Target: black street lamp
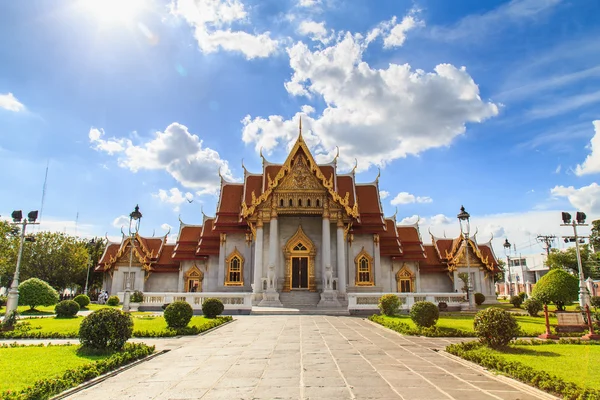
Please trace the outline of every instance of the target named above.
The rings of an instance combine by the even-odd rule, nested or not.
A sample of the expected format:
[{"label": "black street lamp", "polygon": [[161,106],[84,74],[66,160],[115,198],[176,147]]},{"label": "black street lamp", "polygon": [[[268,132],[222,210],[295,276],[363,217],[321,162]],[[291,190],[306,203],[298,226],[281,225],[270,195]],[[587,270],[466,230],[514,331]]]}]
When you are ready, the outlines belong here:
[{"label": "black street lamp", "polygon": [[506,237],[504,244],[503,245],[505,253],[507,260],[508,282],[509,284],[509,296],[512,297],[513,290],[512,285],[511,271],[510,264],[510,260],[511,244]]},{"label": "black street lamp", "polygon": [[463,239],[465,243],[465,254],[467,266],[467,295],[469,303],[469,310],[474,310],[476,309],[474,300],[474,296],[472,296],[470,264],[468,244],[470,239],[470,214],[465,210],[464,206],[461,206],[460,210],[461,212],[456,216],[459,220],[461,232]]},{"label": "black street lamp", "polygon": [[134,211],[130,213],[129,229],[130,241],[130,259],[128,271],[126,279],[126,286],[124,295],[123,306],[123,311],[129,312],[130,308],[131,286],[131,272],[133,256],[133,252],[135,244],[135,237],[139,230],[139,227],[142,216],[142,214],[139,210],[139,205],[136,205]]}]

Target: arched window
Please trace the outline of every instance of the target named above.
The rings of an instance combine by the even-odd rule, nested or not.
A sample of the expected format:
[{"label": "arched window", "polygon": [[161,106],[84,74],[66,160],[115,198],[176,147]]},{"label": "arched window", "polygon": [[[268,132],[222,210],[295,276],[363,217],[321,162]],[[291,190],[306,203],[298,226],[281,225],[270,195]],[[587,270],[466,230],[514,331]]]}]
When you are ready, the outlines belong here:
[{"label": "arched window", "polygon": [[409,293],[414,291],[413,288],[414,277],[410,270],[405,266],[403,266],[400,271],[396,274],[397,286],[397,291],[401,293]]},{"label": "arched window", "polygon": [[360,253],[356,256],[355,260],[356,268],[356,286],[374,286],[373,267],[373,258],[367,253],[363,247]]},{"label": "arched window", "polygon": [[280,199],[280,206],[283,207],[284,205],[284,200],[282,199]]},{"label": "arched window", "polygon": [[307,199],[307,207],[310,207],[311,205],[311,200],[309,199]]},{"label": "arched window", "polygon": [[298,206],[301,207],[302,205],[302,199],[298,199]]},{"label": "arched window", "polygon": [[225,279],[225,286],[243,286],[243,270],[244,258],[235,247],[234,250],[229,256],[226,260],[226,265],[227,271]]},{"label": "arched window", "polygon": [[290,207],[293,206],[293,201],[290,197],[289,201],[289,205]]}]

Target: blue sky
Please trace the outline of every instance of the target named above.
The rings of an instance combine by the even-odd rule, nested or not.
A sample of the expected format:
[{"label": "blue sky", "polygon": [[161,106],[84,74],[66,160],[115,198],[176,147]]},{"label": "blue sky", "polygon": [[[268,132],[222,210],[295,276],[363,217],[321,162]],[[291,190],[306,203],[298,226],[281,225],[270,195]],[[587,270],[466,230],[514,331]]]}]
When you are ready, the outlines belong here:
[{"label": "blue sky", "polygon": [[306,138],[319,161],[331,160],[340,147],[339,171],[348,171],[358,158],[357,181],[372,182],[381,168],[382,203],[388,216],[398,210],[397,221],[412,222],[419,216],[425,241],[430,227],[437,236],[457,234],[456,214],[464,203],[482,241],[494,234],[497,250],[506,236],[524,253],[541,251],[534,238],[538,234],[569,235],[560,225],[560,210],[584,210],[591,218],[599,217],[600,129],[600,91],[600,5],[597,1],[535,0],[492,1],[400,0],[132,0],[127,2],[91,0],[0,2],[0,169],[4,171],[0,194],[0,216],[7,217],[13,209],[40,209],[45,169],[50,166],[41,228],[80,234],[118,236],[122,220],[138,202],[144,215],[142,234],[164,234],[167,223],[177,231],[179,214],[186,223],[201,223],[201,210],[214,215],[219,182],[218,170],[228,179],[239,180],[243,176],[242,159],[248,171],[261,171],[260,147],[271,162],[282,162],[297,135],[298,120],[301,115]]}]

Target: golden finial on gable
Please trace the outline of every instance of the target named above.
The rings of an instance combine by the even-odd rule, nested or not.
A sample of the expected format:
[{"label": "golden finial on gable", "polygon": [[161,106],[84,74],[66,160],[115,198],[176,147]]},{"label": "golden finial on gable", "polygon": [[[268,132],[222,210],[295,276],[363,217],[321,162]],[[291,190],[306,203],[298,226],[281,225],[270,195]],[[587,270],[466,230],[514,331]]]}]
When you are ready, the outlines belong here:
[{"label": "golden finial on gable", "polygon": [[378,184],[379,179],[381,175],[381,172],[379,166],[378,169],[378,174],[375,180],[375,183]]},{"label": "golden finial on gable", "polygon": [[357,166],[358,162],[356,157],[355,160],[355,166],[352,168],[351,173],[354,174],[355,174],[356,168],[357,170]]},{"label": "golden finial on gable", "polygon": [[301,141],[303,140],[302,135],[302,118],[300,115],[299,120],[299,133],[298,140]]}]

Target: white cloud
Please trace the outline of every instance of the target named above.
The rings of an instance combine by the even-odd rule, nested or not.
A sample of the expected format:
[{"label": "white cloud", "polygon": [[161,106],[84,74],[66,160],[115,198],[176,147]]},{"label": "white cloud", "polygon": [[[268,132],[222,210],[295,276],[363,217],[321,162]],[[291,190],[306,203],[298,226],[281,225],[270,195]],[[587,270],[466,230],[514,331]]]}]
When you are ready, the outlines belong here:
[{"label": "white cloud", "polygon": [[[321,115],[303,117],[307,142],[318,157],[332,158],[336,145],[340,145],[340,167],[352,168],[355,157],[363,161],[359,166],[359,172],[373,165],[383,166],[390,161],[433,148],[449,146],[457,136],[464,134],[467,123],[479,123],[498,114],[498,105],[481,100],[478,87],[464,67],[458,68],[449,64],[438,64],[432,72],[412,69],[410,65],[389,64],[385,69],[371,68],[362,58],[369,43],[363,36],[346,32],[339,35],[336,42],[321,50],[312,50],[300,41],[287,49],[293,74],[291,80],[285,83],[286,91],[295,96],[317,97],[328,105]],[[281,115],[272,115],[267,118],[246,116],[242,121],[244,126],[242,138],[245,143],[254,143],[257,151],[261,148],[268,154],[280,145],[287,146],[296,138],[299,113],[287,120]]]},{"label": "white cloud", "polygon": [[180,205],[186,201],[191,202],[194,197],[192,193],[188,192],[184,193],[177,188],[172,188],[168,191],[163,189],[159,189],[158,193],[152,195],[159,198],[161,202],[173,205],[176,212],[180,210]]},{"label": "white cloud", "polygon": [[399,223],[399,225],[412,225],[416,223],[417,221],[421,222],[421,221],[418,215],[411,215],[413,216],[403,218]]},{"label": "white cloud", "polygon": [[10,93],[4,94],[0,94],[0,108],[3,108],[9,111],[18,112],[25,110],[25,106],[20,102],[17,99],[13,94],[9,92]]},{"label": "white cloud", "polygon": [[591,152],[586,158],[582,164],[577,166],[575,170],[576,175],[580,176],[585,174],[600,173],[600,120],[593,121],[595,133],[591,140],[589,145]]},{"label": "white cloud", "polygon": [[401,192],[393,199],[389,202],[393,205],[398,205],[414,203],[431,203],[432,199],[426,196],[422,197],[420,196],[416,196],[407,192]]},{"label": "white cloud", "polygon": [[433,216],[426,219],[427,222],[428,220],[430,225],[445,225],[449,224],[453,222],[453,219],[452,219],[448,217],[443,214],[438,214]]},{"label": "white cloud", "polygon": [[560,174],[560,173],[562,169],[562,165],[560,163],[556,168],[554,172],[556,173],[554,174]]},{"label": "white cloud", "polygon": [[222,159],[217,151],[202,146],[202,140],[196,135],[189,132],[187,127],[178,123],[172,123],[162,132],[156,132],[154,139],[140,145],[135,145],[130,141],[119,139],[102,140],[96,131],[90,131],[90,141],[96,150],[120,154],[119,165],[134,172],[141,170],[165,170],[182,185],[187,188],[196,189],[198,194],[216,194],[220,186],[218,173],[229,180],[234,180],[229,169],[228,162]]},{"label": "white cloud", "polygon": [[172,226],[166,223],[164,223],[161,225],[161,229],[165,230],[166,231],[172,230]]},{"label": "white cloud", "polygon": [[580,211],[583,211],[589,214],[593,213],[596,214],[600,213],[600,186],[595,182],[577,189],[572,186],[567,187],[563,186],[556,186],[551,189],[551,194],[556,197],[566,197],[574,208]]},{"label": "white cloud", "polygon": [[534,108],[527,112],[528,117],[533,120],[553,117],[559,115],[596,103],[600,102],[600,91],[593,92],[569,96],[561,96],[560,99],[542,105],[538,107]]},{"label": "white cloud", "polygon": [[418,19],[413,15],[408,15],[404,17],[400,23],[396,23],[396,17],[393,18],[392,22],[392,26],[388,34],[384,39],[384,48],[399,47],[403,45],[406,39],[406,33],[410,30],[420,26],[425,26],[424,22]]},{"label": "white cloud", "polygon": [[379,193],[381,199],[384,199],[386,198],[391,194],[387,191],[383,190],[382,189]]},{"label": "white cloud", "polygon": [[247,59],[268,57],[276,51],[278,44],[277,40],[271,39],[270,32],[256,34],[230,28],[232,23],[247,21],[248,15],[242,2],[238,0],[174,0],[171,6],[173,14],[184,18],[194,29],[194,35],[201,51],[205,53],[215,52],[220,48],[226,51],[239,52],[243,53]]},{"label": "white cloud", "polygon": [[129,225],[130,220],[128,216],[124,215],[121,215],[113,220],[112,224],[114,228],[128,227]]},{"label": "white cloud", "polygon": [[447,41],[460,40],[476,40],[481,39],[489,33],[498,32],[506,28],[513,23],[518,23],[524,20],[532,20],[538,17],[545,12],[550,11],[562,1],[560,0],[512,0],[486,13],[469,15],[460,20],[455,26],[449,28],[445,27],[437,27],[432,30],[433,36],[441,40]]},{"label": "white cloud", "polygon": [[297,5],[300,7],[311,7],[315,6],[320,5],[322,0],[299,0]]},{"label": "white cloud", "polygon": [[320,22],[318,23],[310,20],[302,21],[298,29],[298,33],[307,36],[314,41],[318,41],[326,45],[333,37],[334,33],[330,35],[325,27],[325,22]]}]

